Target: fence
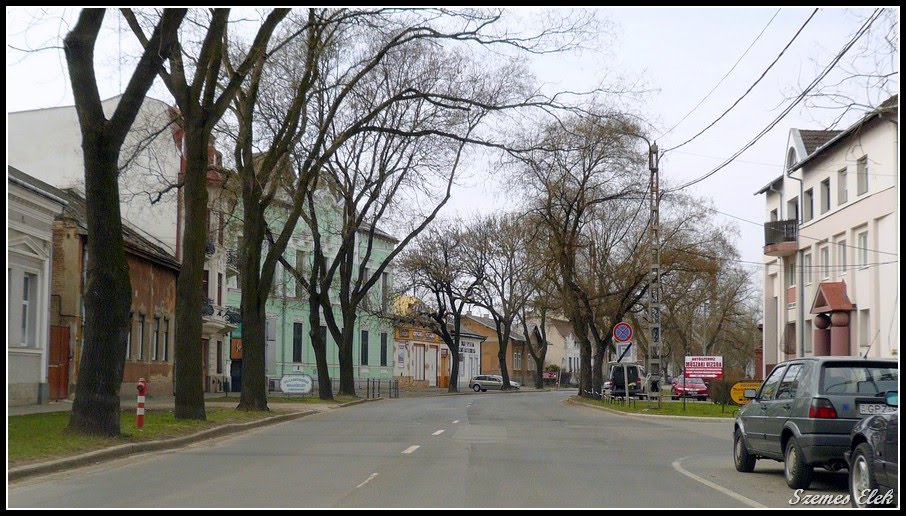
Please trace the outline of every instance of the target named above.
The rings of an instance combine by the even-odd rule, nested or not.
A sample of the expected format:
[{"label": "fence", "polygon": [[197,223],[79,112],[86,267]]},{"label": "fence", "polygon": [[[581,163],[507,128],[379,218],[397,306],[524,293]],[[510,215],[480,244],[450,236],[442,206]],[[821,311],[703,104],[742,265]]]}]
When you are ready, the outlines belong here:
[{"label": "fence", "polygon": [[[395,398],[399,398],[399,381],[395,379],[361,378],[354,379],[355,393],[357,397],[370,398],[376,398],[384,396]],[[331,378],[331,385],[332,391],[335,395],[339,390],[340,384],[339,378]],[[318,382],[315,378],[314,387],[311,396],[318,396]]]}]

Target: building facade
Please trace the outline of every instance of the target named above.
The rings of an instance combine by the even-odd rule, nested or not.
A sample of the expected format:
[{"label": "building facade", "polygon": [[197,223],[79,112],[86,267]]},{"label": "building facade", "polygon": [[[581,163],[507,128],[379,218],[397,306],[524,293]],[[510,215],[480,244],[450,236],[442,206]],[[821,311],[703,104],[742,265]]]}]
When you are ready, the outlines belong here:
[{"label": "building facade", "polygon": [[69,353],[61,338],[50,326],[51,292],[50,288],[53,257],[53,222],[66,206],[66,202],[59,190],[13,167],[8,167],[7,190],[8,212],[8,295],[7,302],[8,320],[7,391],[8,405],[38,404],[65,396],[68,383],[66,379]]},{"label": "building facade", "polygon": [[[462,324],[464,330],[480,335],[485,338],[481,348],[481,374],[494,374],[501,375],[499,355],[500,346],[493,318],[471,314],[462,315]],[[519,329],[514,326],[505,356],[506,366],[511,380],[516,381],[524,385],[534,380],[535,363],[531,356],[525,348],[526,343]]]},{"label": "building facade", "polygon": [[[394,365],[394,377],[398,379],[401,387],[448,387],[451,380],[452,364],[452,354],[441,336],[428,329],[404,324],[396,327],[394,331],[395,350]],[[481,373],[481,355],[482,343],[485,338],[478,334],[464,331],[460,333],[459,354],[459,367],[457,383],[461,389],[471,378]]]},{"label": "building facade", "polygon": [[898,99],[896,95],[844,131],[815,131],[791,129],[788,140],[784,173],[755,194],[765,194],[765,210],[763,355],[764,371],[769,371],[779,362],[793,357],[834,355],[847,356],[897,357],[899,344],[899,292]]}]

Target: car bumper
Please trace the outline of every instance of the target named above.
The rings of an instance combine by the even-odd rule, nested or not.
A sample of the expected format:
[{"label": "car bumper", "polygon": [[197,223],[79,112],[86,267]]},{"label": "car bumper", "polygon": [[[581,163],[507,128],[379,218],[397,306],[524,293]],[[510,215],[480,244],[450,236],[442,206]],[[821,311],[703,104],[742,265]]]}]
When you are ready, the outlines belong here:
[{"label": "car bumper", "polygon": [[797,439],[804,456],[805,462],[810,465],[817,465],[826,463],[835,460],[846,460],[846,456],[850,450],[850,436],[847,434],[815,434],[811,435],[803,435]]}]

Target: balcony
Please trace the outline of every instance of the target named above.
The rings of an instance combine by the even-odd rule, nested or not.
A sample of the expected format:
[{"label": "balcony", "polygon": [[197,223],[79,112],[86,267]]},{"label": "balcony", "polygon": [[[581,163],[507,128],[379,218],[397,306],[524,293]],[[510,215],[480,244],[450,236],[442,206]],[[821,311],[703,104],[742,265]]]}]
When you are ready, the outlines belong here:
[{"label": "balcony", "polygon": [[780,257],[792,256],[798,249],[798,222],[796,219],[788,220],[768,222],[764,224],[765,238],[764,254],[769,256]]},{"label": "balcony", "polygon": [[239,315],[235,308],[231,307],[226,307],[213,304],[213,300],[209,298],[205,297],[202,306],[202,318],[203,326],[202,331],[204,335],[222,334],[237,328],[239,321]]}]

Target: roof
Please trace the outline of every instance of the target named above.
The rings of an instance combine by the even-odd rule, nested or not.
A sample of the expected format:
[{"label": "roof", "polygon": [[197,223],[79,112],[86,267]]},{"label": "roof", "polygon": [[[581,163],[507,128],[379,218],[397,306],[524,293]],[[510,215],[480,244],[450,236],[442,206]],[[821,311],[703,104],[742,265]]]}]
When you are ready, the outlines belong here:
[{"label": "roof", "polygon": [[819,283],[810,313],[817,314],[838,311],[850,311],[855,308],[848,298],[846,291],[846,283],[842,282],[825,282]]},{"label": "roof", "polygon": [[63,192],[56,188],[32,176],[27,174],[12,166],[8,166],[8,178],[42,196],[63,206],[67,205]]},{"label": "roof", "polygon": [[[473,320],[478,323],[486,327],[496,331],[496,326],[493,319],[489,317],[480,316],[468,314],[469,315],[463,315],[463,317]],[[510,339],[517,342],[525,342],[525,339],[517,336],[518,334],[511,331],[510,334]]]},{"label": "roof", "polygon": [[844,131],[838,130],[810,130],[800,129],[799,132],[805,148],[807,155],[809,155],[836,136]]},{"label": "roof", "polygon": [[752,195],[758,195],[764,193],[769,190],[773,186],[778,183],[782,182],[784,176],[780,174],[780,176],[774,179],[759,190],[754,194]]},{"label": "roof", "polygon": [[572,323],[568,321],[549,318],[550,323],[558,332],[565,340],[573,331]]},{"label": "roof", "polygon": [[808,155],[792,167],[791,171],[798,170],[825,152],[844,140],[845,138],[859,130],[870,121],[876,118],[880,118],[887,114],[898,113],[898,95],[894,95],[886,100],[876,109],[868,113],[861,119],[843,131],[812,131],[800,130],[804,141],[805,139],[805,133],[828,133],[835,132],[835,135],[821,143],[818,147],[811,149],[806,145]]},{"label": "roof", "polygon": [[[165,249],[143,236],[133,229],[124,221],[122,227],[124,242],[126,248],[178,271],[181,264]],[[70,188],[61,191],[63,198],[68,204],[64,212],[63,216],[77,221],[81,227],[86,228],[87,214],[87,208],[86,201],[76,189]]]},{"label": "roof", "polygon": [[[378,228],[374,228],[374,236],[396,243],[400,242],[395,237],[383,231]],[[358,232],[368,234],[371,230],[371,226],[363,226],[358,229]]]}]

